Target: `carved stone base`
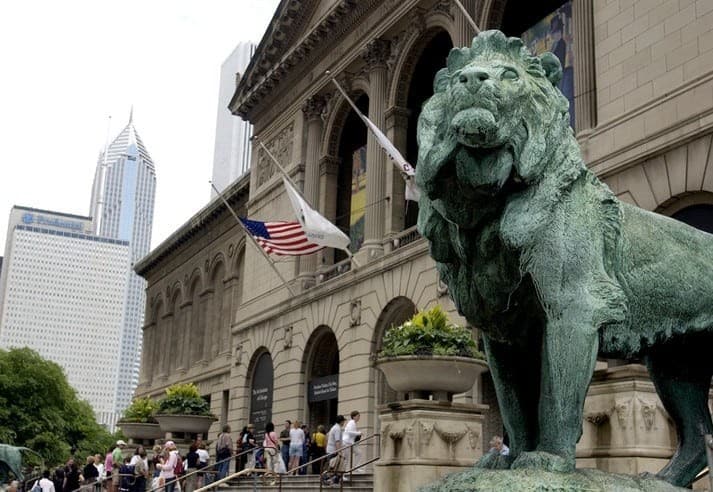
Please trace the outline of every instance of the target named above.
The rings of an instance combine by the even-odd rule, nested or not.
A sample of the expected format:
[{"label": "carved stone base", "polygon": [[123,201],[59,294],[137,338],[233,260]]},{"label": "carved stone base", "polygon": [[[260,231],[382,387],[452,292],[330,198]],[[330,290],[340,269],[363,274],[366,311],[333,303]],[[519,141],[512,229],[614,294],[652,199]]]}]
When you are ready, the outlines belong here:
[{"label": "carved stone base", "polygon": [[656,393],[645,367],[637,364],[629,364],[596,371],[589,389],[584,408],[583,434],[577,446],[577,467],[594,467],[608,472],[634,474],[659,471],[672,455],[676,444],[675,430]]},{"label": "carved stone base", "polygon": [[420,486],[433,482],[448,474],[472,467],[483,452],[482,447],[483,443],[482,428],[483,412],[489,407],[482,405],[423,400],[409,400],[379,407],[381,426],[381,459],[375,463],[374,480],[374,492],[412,492]]},{"label": "carved stone base", "polygon": [[579,469],[571,473],[550,472],[530,469],[504,470],[471,469],[465,472],[453,475],[442,481],[420,489],[420,492],[482,491],[505,492],[555,491],[562,492],[609,492],[613,491],[630,492],[683,492],[689,489],[680,488],[652,477],[640,477],[609,473],[591,469]]}]

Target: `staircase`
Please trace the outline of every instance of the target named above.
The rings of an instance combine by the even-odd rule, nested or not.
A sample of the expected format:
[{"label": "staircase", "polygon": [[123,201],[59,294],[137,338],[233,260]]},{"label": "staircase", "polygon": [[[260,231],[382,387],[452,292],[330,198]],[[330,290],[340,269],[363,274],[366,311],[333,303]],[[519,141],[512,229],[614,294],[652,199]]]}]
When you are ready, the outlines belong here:
[{"label": "staircase", "polygon": [[[265,491],[300,492],[315,491],[319,491],[320,487],[318,475],[291,475],[282,477],[281,489],[279,483],[272,485],[268,485],[263,482],[262,477],[255,479],[248,477],[233,481],[231,481],[229,487],[222,487],[217,489],[216,492],[227,491],[225,492],[250,491],[256,490]],[[354,473],[352,477],[351,481],[345,481],[343,485],[343,490],[350,492],[373,492],[374,488],[373,483],[373,474],[369,473],[358,474]],[[340,490],[340,485],[332,485],[330,486],[323,486],[322,490],[329,491],[335,491]]]}]

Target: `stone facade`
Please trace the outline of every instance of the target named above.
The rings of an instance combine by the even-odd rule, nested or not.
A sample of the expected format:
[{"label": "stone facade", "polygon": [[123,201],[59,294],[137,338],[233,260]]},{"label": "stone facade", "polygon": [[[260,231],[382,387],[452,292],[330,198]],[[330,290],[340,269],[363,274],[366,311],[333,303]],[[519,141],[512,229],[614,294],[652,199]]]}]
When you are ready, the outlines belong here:
[{"label": "stone facade", "polygon": [[[286,289],[252,244],[246,244],[233,218],[221,204],[214,201],[135,267],[148,281],[142,374],[138,394],[157,396],[172,382],[196,381],[220,419],[211,432],[227,421],[237,430],[250,420],[257,361],[268,353],[274,373],[270,419],[279,424],[287,418],[326,424],[330,415],[361,410],[360,428],[368,435],[380,428],[377,407],[396,398],[372,363],[385,329],[406,319],[415,310],[441,303],[459,320],[422,241],[413,227],[413,204],[405,205],[403,181],[371,136],[359,137],[350,125],[350,109],[325,73],[328,69],[356,101],[368,101],[368,115],[407,157],[413,160],[413,125],[433,76],[424,58],[446,55],[449,43],[463,44],[471,34],[463,16],[449,0],[292,0],[281,2],[276,22],[272,23],[231,101],[231,111],[251,121],[256,137],[276,156],[315,207],[339,225],[350,183],[343,173],[351,146],[366,146],[368,176],[366,194],[364,244],[356,256],[358,268],[327,250],[311,257],[281,259],[276,265],[297,295]],[[572,0],[576,56],[575,85],[576,133],[586,160],[620,198],[650,210],[673,214],[694,205],[713,205],[713,164],[709,163],[713,120],[713,5],[708,1]],[[232,186],[227,194],[240,212],[258,220],[291,220],[292,212],[277,171],[255,142],[251,175]],[[499,424],[492,390],[487,380],[457,400],[468,403],[489,404],[494,411],[485,415],[478,449],[482,449]],[[513,13],[504,0],[466,1],[480,27],[497,27]],[[592,461],[601,448],[593,431],[602,397],[592,391],[585,410],[595,422],[587,421],[581,453],[587,464],[609,467],[602,460]],[[336,373],[339,387],[332,403],[310,401],[309,382]],[[651,426],[658,458],[670,453],[670,431],[665,415],[658,409]],[[657,401],[652,391],[617,387],[612,401],[629,398],[639,414]],[[650,444],[645,433],[625,433],[627,452],[636,454],[639,438]],[[641,417],[645,431],[650,415]]]}]

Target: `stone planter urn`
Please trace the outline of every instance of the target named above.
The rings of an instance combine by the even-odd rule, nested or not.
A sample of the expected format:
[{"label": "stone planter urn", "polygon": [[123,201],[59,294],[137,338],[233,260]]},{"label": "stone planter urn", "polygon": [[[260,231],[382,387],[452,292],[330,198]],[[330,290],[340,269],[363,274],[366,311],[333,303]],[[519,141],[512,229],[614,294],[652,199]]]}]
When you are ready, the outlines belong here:
[{"label": "stone planter urn", "polygon": [[126,437],[132,440],[138,441],[159,439],[163,437],[165,433],[161,428],[159,424],[155,423],[125,422],[118,421],[117,425]]},{"label": "stone planter urn", "polygon": [[482,360],[468,357],[448,356],[430,356],[415,355],[411,356],[385,357],[376,360],[376,367],[382,371],[390,387],[397,391],[409,393],[409,399],[422,398],[428,398],[429,392],[438,400],[452,400],[452,395],[465,392],[472,388],[477,377],[488,369],[487,363]]},{"label": "stone planter urn", "polygon": [[166,414],[159,414],[154,416],[158,422],[163,433],[172,433],[177,432],[201,434],[205,437],[208,433],[210,426],[218,419],[212,416],[194,415]]}]

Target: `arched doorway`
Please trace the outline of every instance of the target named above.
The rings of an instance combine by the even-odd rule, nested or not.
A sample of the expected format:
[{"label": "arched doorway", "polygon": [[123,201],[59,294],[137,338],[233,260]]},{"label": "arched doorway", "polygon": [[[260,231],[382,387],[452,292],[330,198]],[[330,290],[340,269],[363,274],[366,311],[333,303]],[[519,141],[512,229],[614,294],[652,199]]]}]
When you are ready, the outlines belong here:
[{"label": "arched doorway", "polygon": [[671,217],[704,231],[713,234],[713,204],[698,204],[689,206],[678,211],[671,215]]},{"label": "arched doorway", "polygon": [[313,333],[307,344],[305,366],[305,372],[307,384],[307,411],[306,421],[311,431],[319,425],[323,425],[328,429],[330,424],[336,421],[338,402],[339,376],[339,350],[336,337],[329,327],[321,326]]},{"label": "arched doorway", "polygon": [[[393,326],[397,326],[402,324],[409,319],[416,313],[417,309],[414,303],[406,297],[396,297],[385,306],[377,320],[372,343],[372,359],[376,358],[381,349],[385,332]],[[384,376],[378,369],[375,369],[375,397],[377,406],[398,400],[397,392],[388,385]]]},{"label": "arched doorway", "polygon": [[261,442],[264,432],[265,424],[272,421],[273,386],[274,384],[274,372],[272,359],[269,351],[263,350],[254,359],[250,388],[250,408],[248,421],[254,425],[257,442]]},{"label": "arched doorway", "polygon": [[[413,71],[408,89],[407,106],[409,113],[408,119],[407,138],[406,160],[416,167],[418,155],[417,134],[417,123],[424,102],[433,95],[433,82],[437,71],[446,66],[446,59],[453,45],[450,35],[444,30],[440,30],[426,34],[431,38],[423,47]],[[405,205],[404,218],[404,229],[415,226],[418,214],[418,203],[407,201]]]}]

